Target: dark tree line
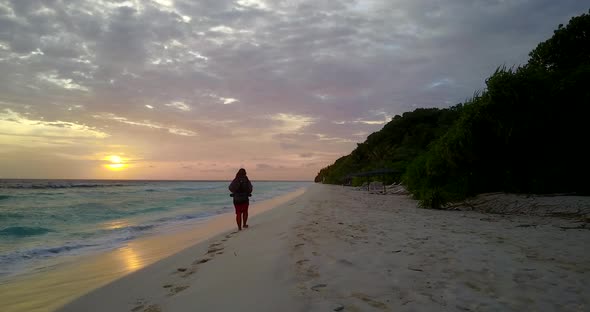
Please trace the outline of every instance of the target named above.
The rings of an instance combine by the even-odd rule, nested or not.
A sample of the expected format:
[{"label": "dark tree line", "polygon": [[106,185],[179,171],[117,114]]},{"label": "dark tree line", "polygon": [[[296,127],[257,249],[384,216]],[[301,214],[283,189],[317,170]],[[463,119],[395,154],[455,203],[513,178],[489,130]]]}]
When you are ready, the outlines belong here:
[{"label": "dark tree line", "polygon": [[383,129],[372,134],[350,154],[339,159],[332,165],[321,170],[316,178],[316,182],[341,183],[347,174],[379,168],[398,169],[402,174],[388,178],[392,180],[401,180],[411,193],[426,207],[441,208],[447,203],[485,192],[548,193],[565,193],[590,194],[590,154],[586,152],[590,133],[589,107],[590,103],[590,14],[584,14],[571,19],[567,26],[560,25],[549,40],[541,43],[529,54],[530,58],[527,64],[514,68],[499,67],[486,81],[486,89],[465,103],[446,109],[418,109],[393,118]]}]

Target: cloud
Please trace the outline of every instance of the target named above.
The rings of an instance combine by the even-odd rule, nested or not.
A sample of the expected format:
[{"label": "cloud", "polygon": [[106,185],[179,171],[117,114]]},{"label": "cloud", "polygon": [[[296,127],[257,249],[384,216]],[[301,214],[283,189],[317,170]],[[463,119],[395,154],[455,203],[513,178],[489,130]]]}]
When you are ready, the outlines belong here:
[{"label": "cloud", "polygon": [[239,6],[238,8],[243,10],[249,8],[259,9],[262,10],[266,10],[269,8],[266,2],[261,0],[239,0],[235,3]]},{"label": "cloud", "polygon": [[215,32],[226,34],[234,34],[236,31],[230,27],[223,25],[219,25],[221,26],[216,26],[209,29],[210,31]]},{"label": "cloud", "polygon": [[[76,1],[0,0],[0,110],[7,109],[26,120],[40,122],[36,125],[3,120],[3,140],[18,141],[17,135],[44,133],[63,137],[43,144],[82,144],[67,136],[78,136],[97,139],[102,133],[123,146],[132,146],[155,160],[212,161],[221,158],[228,163],[240,163],[243,154],[256,153],[285,162],[287,168],[302,168],[301,156],[313,151],[316,166],[327,165],[337,157],[347,154],[370,133],[378,130],[395,115],[420,107],[446,107],[461,102],[485,85],[485,79],[498,66],[520,64],[527,60],[527,53],[541,41],[549,38],[558,24],[587,11],[587,4],[577,0],[549,1],[446,1],[372,0],[362,1],[326,0],[275,1],[261,0],[166,0],[144,1],[82,0]],[[291,172],[276,165],[266,173],[314,175],[319,166]],[[154,176],[169,170],[174,175],[178,167],[159,164]]]},{"label": "cloud", "polygon": [[228,105],[226,104],[231,104],[237,102],[238,100],[234,98],[226,98],[220,97],[219,99],[221,100],[223,104]]},{"label": "cloud", "polygon": [[172,134],[183,136],[195,136],[198,134],[195,132],[190,130],[178,128],[174,126],[167,126],[152,122],[148,120],[140,121],[135,121],[110,113],[103,114],[95,115],[93,117],[97,119],[110,120],[129,125],[148,128],[153,129],[161,129],[166,131]]},{"label": "cloud", "polygon": [[85,125],[71,122],[61,121],[47,121],[34,119],[30,119],[9,109],[5,109],[0,115],[0,134],[7,136],[27,136],[53,138],[90,138],[101,139],[108,138],[109,134]]},{"label": "cloud", "polygon": [[169,103],[165,104],[166,106],[175,108],[182,111],[190,111],[191,109],[192,108],[185,103],[181,101],[176,101]]},{"label": "cloud", "polygon": [[48,82],[54,85],[65,89],[72,90],[88,91],[90,90],[86,87],[74,82],[73,79],[61,78],[58,75],[54,74],[38,74],[37,77],[41,80]]},{"label": "cloud", "polygon": [[280,124],[280,130],[284,132],[295,132],[309,125],[313,122],[314,118],[306,116],[300,115],[282,113],[278,113],[270,117],[271,120],[278,121]]}]

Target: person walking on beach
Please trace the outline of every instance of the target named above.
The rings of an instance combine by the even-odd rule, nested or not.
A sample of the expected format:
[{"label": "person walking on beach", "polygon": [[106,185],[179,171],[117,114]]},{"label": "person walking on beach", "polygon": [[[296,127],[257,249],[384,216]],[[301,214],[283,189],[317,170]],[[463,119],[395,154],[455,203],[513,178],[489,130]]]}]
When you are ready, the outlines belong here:
[{"label": "person walking on beach", "polygon": [[245,169],[241,168],[237,173],[234,179],[229,186],[229,189],[232,194],[236,215],[236,219],[237,225],[239,230],[242,230],[242,224],[244,228],[248,228],[247,222],[248,216],[249,198],[253,189],[253,187],[250,181],[247,176]]}]

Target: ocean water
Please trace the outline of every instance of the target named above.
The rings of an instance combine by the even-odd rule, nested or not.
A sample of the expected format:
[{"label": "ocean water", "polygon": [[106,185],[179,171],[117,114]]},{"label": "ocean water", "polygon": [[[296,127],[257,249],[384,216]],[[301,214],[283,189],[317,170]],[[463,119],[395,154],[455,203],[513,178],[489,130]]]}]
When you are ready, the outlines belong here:
[{"label": "ocean water", "polygon": [[[233,212],[233,205],[228,189],[229,181],[157,181],[25,180],[0,180],[0,280],[18,275],[37,271],[59,262],[61,258],[103,251],[123,246],[130,241],[141,237],[180,229],[184,226],[190,226],[219,214]],[[272,198],[308,186],[310,182],[253,182],[254,190],[251,203]]]}]

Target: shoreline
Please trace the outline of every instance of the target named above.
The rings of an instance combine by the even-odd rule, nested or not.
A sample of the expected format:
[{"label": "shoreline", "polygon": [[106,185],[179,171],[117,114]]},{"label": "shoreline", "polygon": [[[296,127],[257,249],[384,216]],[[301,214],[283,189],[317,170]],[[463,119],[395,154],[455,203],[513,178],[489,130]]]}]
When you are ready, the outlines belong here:
[{"label": "shoreline", "polygon": [[[418,208],[416,201],[405,195],[381,195],[334,186],[316,184],[251,219],[250,228],[239,232],[235,229],[222,232],[111,282],[80,297],[57,311],[62,312],[92,311],[179,312],[194,310],[225,311],[239,309],[244,312],[281,311],[510,311],[536,310],[585,311],[590,305],[590,301],[585,294],[590,293],[590,255],[586,251],[590,238],[590,231],[569,226],[579,221],[551,217],[487,214],[475,211],[434,210]],[[74,272],[70,272],[71,277],[80,277]]]},{"label": "shoreline", "polygon": [[[25,274],[13,277],[0,284],[0,300],[3,304],[2,311],[17,312],[23,311],[40,312],[54,311],[71,301],[85,294],[110,283],[118,279],[200,243],[229,231],[235,227],[234,212],[214,216],[207,220],[198,222],[191,228],[183,224],[183,230],[148,235],[130,242],[124,246],[95,254],[71,257],[65,263],[61,263],[50,269],[42,272]],[[270,199],[250,204],[250,215],[255,216],[271,209],[303,193],[305,189],[300,189]]]},{"label": "shoreline", "polygon": [[304,303],[299,297],[293,296],[294,271],[284,265],[290,259],[287,233],[296,221],[298,212],[306,206],[305,202],[310,198],[310,189],[318,190],[312,186],[292,195],[290,199],[253,214],[253,218],[249,220],[249,228],[238,232],[232,217],[232,230],[217,235],[110,283],[77,299],[58,310],[60,312],[91,311],[130,311],[134,312],[187,311],[197,307],[206,311],[223,311],[239,309],[245,311],[278,311],[287,306],[291,309],[303,311]]}]

